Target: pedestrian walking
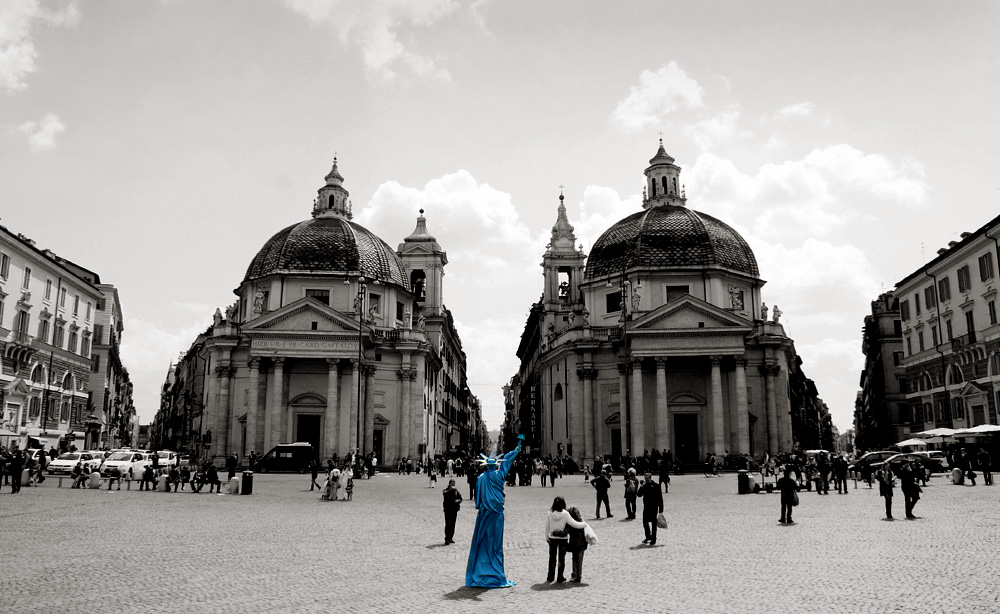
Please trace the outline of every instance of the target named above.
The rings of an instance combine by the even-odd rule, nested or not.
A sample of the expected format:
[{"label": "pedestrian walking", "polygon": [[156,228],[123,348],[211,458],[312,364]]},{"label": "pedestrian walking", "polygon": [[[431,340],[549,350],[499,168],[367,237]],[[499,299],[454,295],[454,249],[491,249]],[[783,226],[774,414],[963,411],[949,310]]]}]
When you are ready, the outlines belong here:
[{"label": "pedestrian walking", "polygon": [[235,475],[237,469],[238,461],[238,456],[234,453],[227,457],[226,461],[227,477],[227,481],[232,479]]},{"label": "pedestrian walking", "polygon": [[443,498],[443,507],[445,522],[445,545],[454,543],[453,539],[455,530],[455,525],[462,500],[462,496],[455,486],[456,480],[450,479],[447,486],[442,492]]},{"label": "pedestrian walking", "polygon": [[780,493],[781,515],[779,522],[783,524],[793,524],[792,513],[792,508],[798,504],[798,494],[799,484],[791,476],[792,469],[786,465],[783,477],[777,480],[776,485]]},{"label": "pedestrian walking", "polygon": [[917,483],[916,469],[911,463],[907,462],[901,466],[897,472],[900,482],[900,488],[904,498],[905,517],[908,519],[915,519],[913,509],[920,497],[921,488]]},{"label": "pedestrian walking", "polygon": [[555,487],[555,482],[557,477],[561,477],[560,475],[559,466],[557,462],[553,462],[548,465],[549,473],[549,479],[550,487]]},{"label": "pedestrian walking", "polygon": [[991,457],[987,450],[983,449],[979,453],[977,458],[979,467],[983,477],[984,485],[993,486],[993,478],[991,470]]},{"label": "pedestrian walking", "polygon": [[189,465],[185,464],[180,469],[181,491],[184,491],[191,478],[191,471]]},{"label": "pedestrian walking", "polygon": [[466,472],[466,476],[469,489],[469,501],[475,501],[477,479],[479,474],[478,470],[474,463],[470,462]]},{"label": "pedestrian walking", "polygon": [[218,494],[221,494],[221,480],[219,479],[218,470],[213,462],[210,461],[206,463],[205,475],[206,473],[206,481],[210,487],[209,493],[211,494],[214,488]]},{"label": "pedestrian walking", "polygon": [[626,476],[624,483],[624,495],[626,511],[628,519],[636,519],[636,507],[637,495],[639,487],[639,482],[637,478],[635,468],[630,468]]},{"label": "pedestrian walking", "polygon": [[610,511],[610,505],[608,496],[608,492],[611,486],[611,482],[605,472],[601,472],[595,478],[591,480],[591,484],[596,490],[596,497],[597,505],[595,514],[597,519],[601,519],[600,511],[602,501],[604,504],[607,517],[612,519],[613,515]]},{"label": "pedestrian walking", "polygon": [[894,479],[891,471],[888,466],[883,466],[881,470],[877,473],[876,478],[879,484],[879,493],[885,500],[885,518],[888,520],[893,520],[892,511],[892,506]]},{"label": "pedestrian walking", "polygon": [[[22,474],[25,461],[24,453],[19,449],[15,448],[8,461],[8,469],[10,474],[11,486],[11,493],[18,493],[21,489]],[[76,465],[79,467],[79,463]]]},{"label": "pedestrian walking", "polygon": [[657,537],[657,515],[664,512],[662,493],[658,483],[652,482],[652,473],[646,472],[644,475],[644,482],[638,487],[638,496],[643,497],[643,527],[645,535],[643,542],[651,545],[655,545]]},{"label": "pedestrian walking", "polygon": [[662,486],[665,493],[669,493],[670,475],[670,471],[672,464],[672,456],[669,450],[660,458],[658,469],[658,483]]},{"label": "pedestrian walking", "polygon": [[318,460],[314,459],[310,462],[311,480],[310,489],[310,493],[314,488],[318,490],[322,490],[322,488],[317,482],[320,465]]},{"label": "pedestrian walking", "polygon": [[546,520],[546,539],[549,545],[548,570],[547,581],[561,583],[566,581],[564,574],[566,550],[569,536],[566,527],[572,527],[582,530],[587,524],[572,518],[566,510],[566,505],[563,497],[558,496],[554,499]]},{"label": "pedestrian walking", "polygon": [[429,479],[429,487],[432,488],[436,486],[437,478],[437,468],[433,462],[429,462],[427,468]]},{"label": "pedestrian walking", "polygon": [[344,488],[346,495],[346,501],[352,501],[353,499],[354,482],[353,475],[344,473],[346,474],[341,474],[347,476],[346,484]]}]

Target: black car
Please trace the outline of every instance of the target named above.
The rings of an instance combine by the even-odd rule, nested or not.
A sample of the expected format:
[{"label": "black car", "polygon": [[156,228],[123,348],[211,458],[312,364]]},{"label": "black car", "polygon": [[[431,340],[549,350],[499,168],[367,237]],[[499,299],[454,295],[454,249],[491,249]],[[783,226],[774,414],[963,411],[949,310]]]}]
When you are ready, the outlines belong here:
[{"label": "black car", "polygon": [[264,473],[275,471],[305,473],[314,458],[313,446],[307,442],[299,442],[295,443],[278,444],[257,460],[253,470]]},{"label": "black car", "polygon": [[938,460],[921,454],[909,453],[899,453],[885,460],[883,464],[888,466],[895,472],[899,466],[906,462],[913,462],[923,469],[926,475],[944,472],[944,468]]},{"label": "black car", "polygon": [[872,473],[878,470],[886,459],[899,454],[899,451],[887,450],[871,452],[865,454],[860,458],[850,463],[848,467],[849,471],[861,473],[867,471]]}]

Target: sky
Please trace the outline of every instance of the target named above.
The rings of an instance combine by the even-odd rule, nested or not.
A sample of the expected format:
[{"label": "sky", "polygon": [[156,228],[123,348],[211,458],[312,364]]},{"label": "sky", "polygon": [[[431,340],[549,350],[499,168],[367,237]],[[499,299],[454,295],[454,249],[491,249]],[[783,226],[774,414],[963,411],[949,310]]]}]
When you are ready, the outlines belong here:
[{"label": "sky", "polygon": [[631,2],[507,0],[252,0],[205,2],[196,0],[0,1],[0,224],[95,272],[119,289],[125,320],[121,352],[132,379],[140,423],[151,422],[169,366],[210,323],[215,308],[229,306],[253,256],[273,233],[310,216],[313,199],[336,155],[359,222],[394,246],[412,231],[423,207],[429,230],[448,253],[444,296],[467,352],[470,389],[481,399],[488,428],[498,429],[503,417],[502,387],[517,372],[516,348],[529,308],[542,295],[541,261],[563,190],[570,221],[586,252],[615,221],[641,209],[642,173],[661,139],[682,170],[689,207],[721,219],[742,234],[757,256],[766,304],[780,306],[784,326],[841,433],[850,427],[862,364],[861,329],[872,300],[936,255],[937,250],[995,217],[1000,202],[999,149],[1000,4],[979,2]]}]

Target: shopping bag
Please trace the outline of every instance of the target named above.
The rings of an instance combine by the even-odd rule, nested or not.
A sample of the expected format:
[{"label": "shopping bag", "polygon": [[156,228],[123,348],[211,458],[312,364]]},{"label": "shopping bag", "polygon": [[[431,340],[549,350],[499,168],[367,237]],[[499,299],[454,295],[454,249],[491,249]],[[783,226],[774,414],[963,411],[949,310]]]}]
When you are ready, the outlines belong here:
[{"label": "shopping bag", "polygon": [[596,534],[589,524],[584,527],[584,534],[588,544],[590,545],[594,545],[598,544],[598,538]]},{"label": "shopping bag", "polygon": [[662,529],[666,529],[668,525],[665,517],[663,513],[659,513],[656,518],[657,527]]},{"label": "shopping bag", "polygon": [[792,506],[798,506],[799,504],[799,499],[798,495],[796,491],[792,491],[792,497],[791,502]]}]

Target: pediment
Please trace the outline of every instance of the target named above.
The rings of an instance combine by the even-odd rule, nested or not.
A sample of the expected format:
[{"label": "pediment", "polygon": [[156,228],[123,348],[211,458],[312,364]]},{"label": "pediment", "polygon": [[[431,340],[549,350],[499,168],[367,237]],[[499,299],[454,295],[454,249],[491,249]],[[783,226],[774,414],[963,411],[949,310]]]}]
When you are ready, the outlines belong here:
[{"label": "pediment", "polygon": [[983,395],[988,391],[974,381],[971,381],[966,383],[959,394],[963,397]]},{"label": "pediment", "polygon": [[679,393],[669,398],[669,404],[674,405],[705,405],[705,400],[691,393]]},{"label": "pediment", "polygon": [[317,324],[316,332],[358,332],[359,322],[333,309],[311,297],[304,297],[296,301],[247,323],[243,328],[243,332],[251,334],[255,332],[298,331],[312,331],[313,321]]},{"label": "pediment", "polygon": [[620,419],[620,412],[615,412],[610,415],[604,420],[605,424],[612,425],[620,424],[621,420]]},{"label": "pediment", "polygon": [[25,396],[30,393],[30,389],[23,378],[18,377],[4,387],[4,392],[8,395],[20,395]]},{"label": "pediment", "polygon": [[743,333],[752,331],[752,325],[748,320],[690,295],[683,296],[641,316],[629,325],[630,332],[640,330],[678,330],[701,329],[732,329],[733,333]]}]

